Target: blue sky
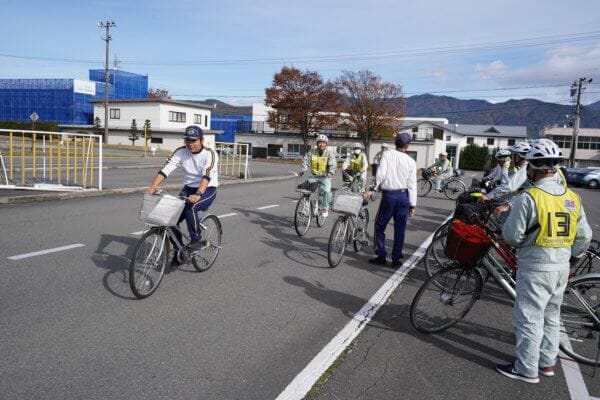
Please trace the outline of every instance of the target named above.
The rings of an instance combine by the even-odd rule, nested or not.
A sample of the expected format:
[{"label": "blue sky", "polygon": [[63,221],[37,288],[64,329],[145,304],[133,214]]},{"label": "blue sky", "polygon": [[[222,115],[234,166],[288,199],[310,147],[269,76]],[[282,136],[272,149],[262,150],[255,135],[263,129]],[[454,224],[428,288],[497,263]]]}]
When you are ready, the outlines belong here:
[{"label": "blue sky", "polygon": [[[401,85],[406,95],[435,92],[461,98],[482,98],[496,103],[511,98],[531,97],[568,104],[568,85],[579,77],[593,77],[600,84],[600,1],[521,0],[489,1],[399,1],[383,0],[361,1],[234,1],[150,0],[28,1],[3,0],[0,30],[0,78],[87,78],[88,68],[103,67],[104,45],[98,21],[112,18],[118,26],[112,30],[110,57],[120,60],[120,69],[148,74],[151,87],[163,88],[179,99],[203,99],[212,96],[238,105],[260,101],[275,72],[285,65],[319,71],[326,79],[335,79],[342,70],[370,69],[384,79]],[[589,85],[584,98],[585,103],[600,100],[600,85]],[[58,62],[38,58],[57,58]]]}]

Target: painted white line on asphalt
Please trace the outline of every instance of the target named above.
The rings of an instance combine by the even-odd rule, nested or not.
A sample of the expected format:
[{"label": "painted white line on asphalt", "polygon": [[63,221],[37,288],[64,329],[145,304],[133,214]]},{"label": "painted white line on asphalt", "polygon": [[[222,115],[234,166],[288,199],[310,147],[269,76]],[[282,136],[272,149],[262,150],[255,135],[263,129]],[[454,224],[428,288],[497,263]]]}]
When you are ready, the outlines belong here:
[{"label": "painted white line on asphalt", "polygon": [[[560,360],[571,399],[592,399],[589,394],[578,363],[565,354],[561,352],[560,356]],[[564,327],[561,323],[561,342],[568,349],[572,348],[570,342],[564,330]]]},{"label": "painted white line on asphalt", "polygon": [[290,170],[287,171],[289,172],[295,176],[297,177],[298,175],[298,173]]},{"label": "painted white line on asphalt", "polygon": [[292,200],[291,203],[298,203],[299,200]]},{"label": "painted white line on asphalt", "polygon": [[218,215],[217,217],[220,219],[228,217],[237,215],[237,213],[227,213],[229,214]]},{"label": "painted white line on asphalt", "polygon": [[18,255],[7,257],[8,259],[13,260],[18,260],[22,259],[41,255],[51,253],[62,251],[85,246],[84,244],[74,244],[70,245],[34,252]]},{"label": "painted white line on asphalt", "polygon": [[383,285],[359,311],[352,319],[308,364],[293,380],[275,400],[302,400],[317,381],[360,333],[380,308],[389,298],[397,287],[423,256],[433,237],[433,232],[410,257]]},{"label": "painted white line on asphalt", "polygon": [[262,210],[276,207],[280,206],[277,204],[273,204],[275,205],[271,205],[255,208],[258,210]]}]

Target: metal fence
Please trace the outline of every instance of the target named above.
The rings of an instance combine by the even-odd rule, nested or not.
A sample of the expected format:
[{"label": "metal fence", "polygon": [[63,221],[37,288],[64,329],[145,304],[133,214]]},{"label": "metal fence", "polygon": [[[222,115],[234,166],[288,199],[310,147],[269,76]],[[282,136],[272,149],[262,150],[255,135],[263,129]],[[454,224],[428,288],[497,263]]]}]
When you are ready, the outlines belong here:
[{"label": "metal fence", "polygon": [[248,167],[249,157],[249,144],[219,142],[215,142],[215,150],[219,156],[218,169],[219,176],[247,179],[249,178],[249,171]]},{"label": "metal fence", "polygon": [[103,159],[102,136],[89,134],[0,129],[0,189],[20,189],[62,191],[89,190],[102,190],[102,175]]}]

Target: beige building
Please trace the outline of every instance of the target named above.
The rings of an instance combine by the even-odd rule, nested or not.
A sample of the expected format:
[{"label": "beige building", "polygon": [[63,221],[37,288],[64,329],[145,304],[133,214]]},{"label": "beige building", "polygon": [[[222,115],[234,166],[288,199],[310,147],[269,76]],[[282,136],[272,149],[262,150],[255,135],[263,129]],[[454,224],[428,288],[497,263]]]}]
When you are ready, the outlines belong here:
[{"label": "beige building", "polygon": [[[596,167],[600,166],[600,128],[580,128],[577,138],[577,144],[575,156],[577,167]],[[540,131],[540,137],[544,137],[552,140],[562,149],[564,158],[568,159],[570,155],[573,131],[573,128],[554,127],[550,128],[545,128]]]}]

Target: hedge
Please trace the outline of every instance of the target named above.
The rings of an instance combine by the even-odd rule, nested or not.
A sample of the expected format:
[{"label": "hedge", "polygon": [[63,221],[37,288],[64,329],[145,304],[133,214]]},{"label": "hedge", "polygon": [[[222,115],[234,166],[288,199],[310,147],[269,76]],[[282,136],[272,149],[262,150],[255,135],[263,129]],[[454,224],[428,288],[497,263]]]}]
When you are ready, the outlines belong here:
[{"label": "hedge", "polygon": [[462,151],[461,149],[459,167],[466,170],[483,171],[489,163],[489,150],[487,146],[479,146],[475,144],[468,144]]}]

